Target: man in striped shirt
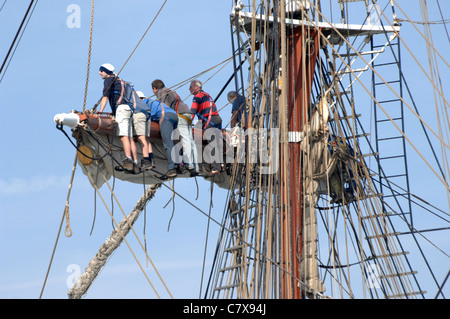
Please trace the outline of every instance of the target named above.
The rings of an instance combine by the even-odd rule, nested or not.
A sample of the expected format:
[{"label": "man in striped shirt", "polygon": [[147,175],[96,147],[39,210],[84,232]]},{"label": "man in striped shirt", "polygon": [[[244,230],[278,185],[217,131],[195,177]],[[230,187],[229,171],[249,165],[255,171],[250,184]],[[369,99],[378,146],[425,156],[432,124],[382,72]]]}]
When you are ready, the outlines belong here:
[{"label": "man in striped shirt", "polygon": [[[207,162],[211,164],[212,169],[208,175],[212,176],[221,172],[221,164],[223,161],[223,148],[222,150],[223,141],[221,136],[222,120],[218,112],[216,105],[210,95],[202,90],[202,83],[198,80],[193,80],[190,85],[189,89],[192,95],[194,95],[191,107],[192,119],[197,115],[202,124],[202,128],[206,134],[211,136],[211,141],[205,148],[204,152]],[[213,135],[215,139],[212,139]]]},{"label": "man in striped shirt", "polygon": [[195,80],[191,82],[189,89],[194,96],[193,101],[191,108],[192,117],[194,118],[196,114],[202,122],[202,126],[203,130],[212,127],[219,129],[223,128],[222,127],[222,120],[218,113],[217,108],[213,100],[210,95],[202,90],[202,84],[199,80]]}]

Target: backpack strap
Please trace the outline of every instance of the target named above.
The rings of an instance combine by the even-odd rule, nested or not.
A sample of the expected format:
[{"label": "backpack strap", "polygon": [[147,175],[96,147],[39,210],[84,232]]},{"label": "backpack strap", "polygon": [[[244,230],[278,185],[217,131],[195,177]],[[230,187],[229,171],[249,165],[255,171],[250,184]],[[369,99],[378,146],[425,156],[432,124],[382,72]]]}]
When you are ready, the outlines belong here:
[{"label": "backpack strap", "polygon": [[[121,90],[119,100],[118,98],[117,103],[118,105],[122,103],[122,99],[125,99],[126,105],[127,103],[133,111],[135,111],[136,107],[136,94],[133,87],[128,83],[125,83],[121,78],[116,78],[120,81],[121,85]],[[131,92],[132,101],[128,101],[128,100],[125,94],[126,92],[125,88],[125,84],[127,84],[129,87],[131,91],[130,94]]]},{"label": "backpack strap", "polygon": [[121,90],[119,100],[118,98],[117,103],[118,105],[121,104],[123,98],[124,92],[124,85],[122,79],[118,78],[116,78],[120,81],[121,85]]},{"label": "backpack strap", "polygon": [[208,117],[208,118],[205,117],[198,112],[197,111],[197,116],[202,119],[202,120],[206,122],[205,128],[210,124],[214,127],[220,129],[222,128],[218,126],[213,122],[210,122],[211,116],[211,112]]},{"label": "backpack strap", "polygon": [[173,92],[176,96],[177,97],[175,110],[178,115],[179,105],[180,99],[179,95],[175,92],[171,90],[171,92]]},{"label": "backpack strap", "polygon": [[[211,119],[212,113],[212,107],[213,103],[211,98],[208,94],[210,106],[210,112],[209,112],[207,121],[205,126],[206,128],[209,124]],[[212,125],[216,127],[218,126]],[[213,122],[212,124],[214,124]]]},{"label": "backpack strap", "polygon": [[174,91],[169,89],[170,91],[176,95],[176,101],[175,110],[178,116],[182,118],[188,122],[188,124],[191,124],[192,122],[192,118],[188,118],[188,117],[182,114],[179,114],[179,106],[180,98],[178,94]]},{"label": "backpack strap", "polygon": [[136,109],[136,95],[137,95],[134,90],[135,89],[132,89],[133,105],[132,107],[130,106],[134,112]]}]

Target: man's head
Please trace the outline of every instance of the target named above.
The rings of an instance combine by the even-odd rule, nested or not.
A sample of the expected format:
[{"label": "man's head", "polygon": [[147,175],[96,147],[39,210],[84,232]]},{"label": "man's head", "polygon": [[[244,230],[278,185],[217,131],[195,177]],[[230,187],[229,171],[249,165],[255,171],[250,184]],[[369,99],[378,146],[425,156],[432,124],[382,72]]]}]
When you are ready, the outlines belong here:
[{"label": "man's head", "polygon": [[202,88],[202,83],[198,80],[193,80],[190,85],[189,89],[190,93],[194,95],[199,92]]},{"label": "man's head", "polygon": [[103,79],[104,79],[109,76],[114,74],[114,66],[108,63],[104,63],[106,64],[102,64],[99,69],[99,73],[102,78]]},{"label": "man's head", "polygon": [[238,95],[236,91],[231,91],[227,94],[227,98],[229,102],[233,102],[234,100],[237,96]]},{"label": "man's head", "polygon": [[153,81],[151,85],[152,85],[152,89],[155,94],[158,90],[159,90],[165,87],[165,85],[163,81],[158,79],[157,79]]},{"label": "man's head", "polygon": [[145,99],[145,94],[141,91],[136,91],[136,93],[141,100]]}]

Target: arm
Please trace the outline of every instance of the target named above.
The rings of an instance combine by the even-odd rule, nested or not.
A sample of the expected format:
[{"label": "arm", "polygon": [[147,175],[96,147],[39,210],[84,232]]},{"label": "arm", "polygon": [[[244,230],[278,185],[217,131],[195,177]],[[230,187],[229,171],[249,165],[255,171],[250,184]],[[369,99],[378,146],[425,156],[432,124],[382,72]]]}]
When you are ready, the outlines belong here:
[{"label": "arm", "polygon": [[192,119],[194,119],[195,115],[197,114],[197,110],[199,105],[195,97],[194,96],[193,102],[191,106]]},{"label": "arm", "polygon": [[231,123],[230,124],[231,128],[235,127],[236,126],[237,118],[237,111],[232,111]]},{"label": "arm", "polygon": [[100,109],[99,113],[100,111],[100,113],[103,112],[104,109],[109,99],[107,96],[103,96],[101,100]]},{"label": "arm", "polygon": [[109,100],[109,98],[111,90],[112,83],[112,79],[113,78],[109,77],[105,79],[103,85],[103,96],[101,100],[100,109],[99,113],[103,112],[104,109],[106,105]]},{"label": "arm", "polygon": [[161,104],[161,116],[159,122],[159,124],[160,126],[164,118],[165,114],[165,112],[163,104],[161,102],[160,106]]},{"label": "arm", "polygon": [[177,99],[177,95],[172,91],[170,90],[167,95],[167,97],[164,103],[173,109],[176,110]]}]

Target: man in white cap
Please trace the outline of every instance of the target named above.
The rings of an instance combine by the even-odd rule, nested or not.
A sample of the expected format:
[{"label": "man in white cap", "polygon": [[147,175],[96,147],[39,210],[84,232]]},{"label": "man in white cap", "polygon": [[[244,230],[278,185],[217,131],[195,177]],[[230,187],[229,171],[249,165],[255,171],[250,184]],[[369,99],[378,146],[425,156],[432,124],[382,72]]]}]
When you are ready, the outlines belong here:
[{"label": "man in white cap", "polygon": [[104,81],[103,96],[100,105],[100,113],[103,111],[108,101],[111,107],[112,113],[115,117],[115,120],[117,124],[117,134],[121,140],[126,158],[121,165],[124,170],[136,172],[138,170],[137,161],[137,150],[133,138],[133,130],[131,116],[132,118],[132,111],[129,105],[122,101],[121,93],[122,89],[121,81],[114,73],[114,68],[111,64],[107,63],[100,66],[99,70],[99,74]]},{"label": "man in white cap", "polygon": [[[150,170],[155,166],[155,162],[152,149],[152,144],[148,139],[150,136],[151,122],[149,122],[145,113],[139,111],[140,108],[145,108],[145,106],[139,103],[133,115],[133,123],[135,134],[141,146],[142,150],[143,158],[141,161],[140,168],[144,170]],[[136,91],[137,95],[144,105],[145,94],[141,91]]]}]

